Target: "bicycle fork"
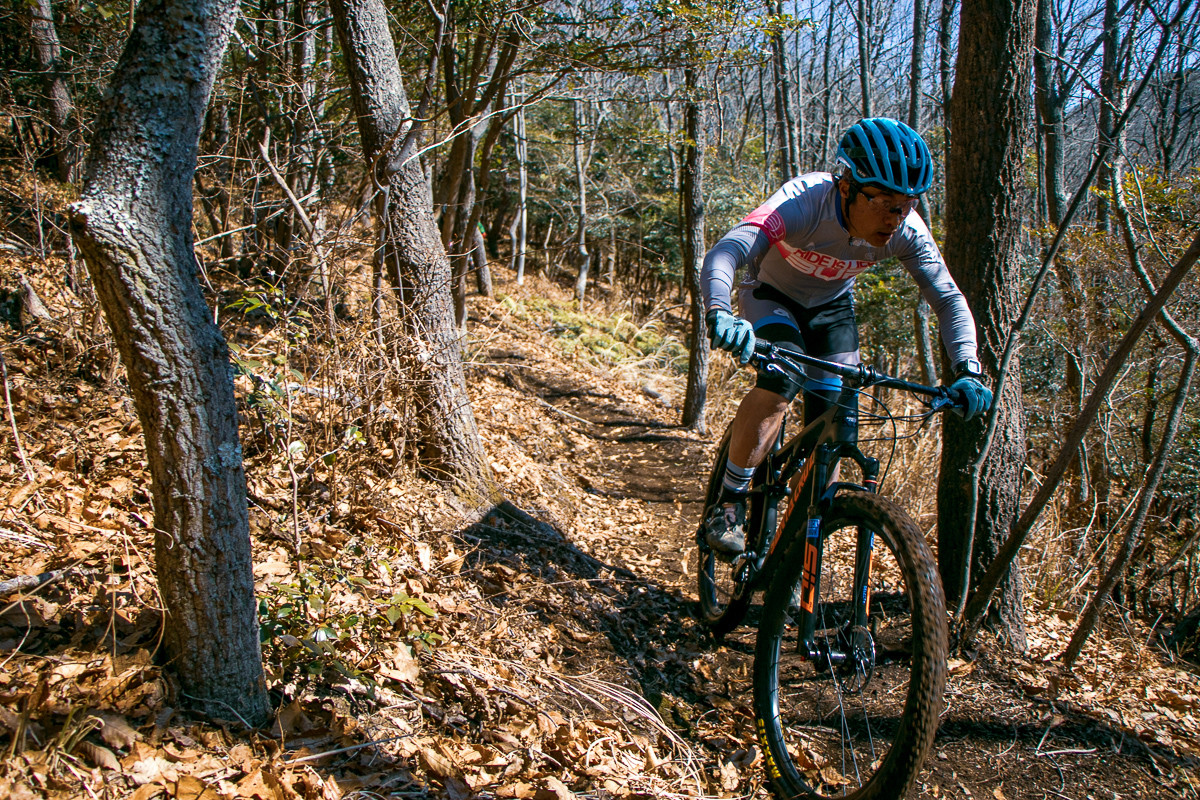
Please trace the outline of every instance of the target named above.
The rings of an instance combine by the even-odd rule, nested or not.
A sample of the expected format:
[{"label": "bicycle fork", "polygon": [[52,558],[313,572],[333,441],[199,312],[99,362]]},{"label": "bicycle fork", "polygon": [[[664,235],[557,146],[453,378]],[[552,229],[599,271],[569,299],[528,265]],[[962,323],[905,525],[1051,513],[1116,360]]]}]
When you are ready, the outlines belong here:
[{"label": "bicycle fork", "polygon": [[[863,660],[873,662],[874,650],[869,631],[870,580],[874,550],[874,531],[859,526],[856,533],[853,586],[851,594],[852,612],[840,626],[836,636],[826,635],[817,641],[817,608],[816,599],[819,595],[821,570],[825,540],[821,535],[822,509],[830,506],[836,487],[830,487],[822,497],[820,503],[809,504],[805,521],[804,556],[799,596],[799,634],[796,651],[818,666],[836,670],[850,662],[855,666]],[[865,457],[855,447],[845,454],[857,461],[863,473],[863,487],[873,492],[877,484],[879,465],[876,459]],[[839,448],[821,446],[818,450],[814,487],[824,485]],[[828,628],[827,622],[822,619],[822,629]],[[867,672],[871,670],[874,663],[867,663]]]}]

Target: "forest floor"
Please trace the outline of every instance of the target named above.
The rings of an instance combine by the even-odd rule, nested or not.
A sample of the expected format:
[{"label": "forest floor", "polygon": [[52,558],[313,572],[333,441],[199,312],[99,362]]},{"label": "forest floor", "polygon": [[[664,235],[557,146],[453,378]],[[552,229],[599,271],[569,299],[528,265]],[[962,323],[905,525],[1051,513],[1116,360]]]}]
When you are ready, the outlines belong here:
[{"label": "forest floor", "polygon": [[[481,435],[506,501],[490,508],[464,508],[453,495],[387,467],[388,449],[361,445],[334,470],[318,461],[294,478],[253,428],[244,433],[268,681],[279,709],[271,729],[250,730],[237,719],[206,719],[191,713],[157,647],[162,621],[154,592],[149,490],[139,426],[108,356],[82,333],[96,327],[53,269],[26,259],[0,272],[4,289],[18,296],[22,277],[42,296],[49,317],[2,336],[8,416],[24,447],[6,433],[0,467],[0,579],[55,572],[52,583],[0,599],[0,797],[320,800],[386,798],[766,797],[750,706],[751,627],[716,642],[695,619],[695,527],[716,438],[679,428],[682,380],[644,365],[608,364],[570,336],[591,323],[554,286],[498,286],[501,300],[471,299],[468,379]],[[912,795],[932,798],[1200,798],[1200,669],[1161,650],[1152,631],[1114,616],[1093,638],[1072,675],[1054,662],[1073,628],[1075,611],[1029,603],[1029,653],[1012,654],[991,643],[952,658],[941,732]],[[744,379],[716,369],[711,417],[723,425]]]}]

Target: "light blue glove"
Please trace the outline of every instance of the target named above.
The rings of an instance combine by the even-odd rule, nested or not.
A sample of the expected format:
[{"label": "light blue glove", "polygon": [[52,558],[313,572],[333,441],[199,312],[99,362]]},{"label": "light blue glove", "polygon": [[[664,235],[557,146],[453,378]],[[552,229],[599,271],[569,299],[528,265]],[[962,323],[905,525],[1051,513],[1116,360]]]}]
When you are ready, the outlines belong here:
[{"label": "light blue glove", "polygon": [[961,415],[965,420],[970,420],[981,414],[985,413],[991,408],[993,400],[993,393],[978,378],[971,376],[963,376],[954,381],[950,387],[951,392],[956,395],[955,399],[956,405],[955,411]]},{"label": "light blue glove", "polygon": [[732,353],[738,357],[740,364],[748,363],[754,351],[755,339],[752,323],[721,309],[712,309],[707,313],[706,318],[712,346]]}]

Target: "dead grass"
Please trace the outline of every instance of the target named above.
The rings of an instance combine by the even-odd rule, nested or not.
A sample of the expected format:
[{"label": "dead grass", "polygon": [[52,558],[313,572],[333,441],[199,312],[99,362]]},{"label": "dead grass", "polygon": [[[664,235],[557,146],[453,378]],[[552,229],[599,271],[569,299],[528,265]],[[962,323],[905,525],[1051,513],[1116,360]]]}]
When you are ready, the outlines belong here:
[{"label": "dead grass", "polygon": [[[273,800],[474,795],[529,798],[746,796],[763,793],[742,664],[736,653],[712,647],[687,613],[692,591],[685,563],[693,521],[679,505],[613,492],[609,429],[553,396],[564,386],[670,438],[679,460],[643,468],[668,474],[682,500],[707,469],[716,439],[748,385],[748,376],[717,358],[710,385],[710,435],[674,430],[684,386],[670,359],[646,356],[561,347],[549,330],[566,310],[598,329],[606,327],[601,301],[579,313],[560,290],[535,278],[523,289],[501,284],[509,300],[473,300],[469,355],[470,390],[490,464],[512,506],[466,509],[440,487],[410,477],[405,438],[411,395],[379,348],[363,303],[337,323],[336,347],[317,324],[286,309],[223,314],[228,338],[238,346],[257,586],[263,602],[265,668],[280,711],[271,731],[248,731],[236,721],[193,717],[158,648],[162,617],[153,579],[151,509],[140,432],[101,321],[87,298],[62,286],[63,261],[10,253],[0,265],[0,289],[19,291],[18,273],[37,291],[54,319],[3,330],[8,398],[0,476],[0,577],[54,573],[48,584],[7,597],[0,625],[0,797],[253,798]],[[1031,603],[1032,657],[1000,660],[1030,697],[1052,699],[1172,752],[1195,755],[1197,703],[1191,670],[1166,660],[1143,628],[1112,628],[1094,639],[1076,676],[1056,676],[1047,666],[1072,618],[1068,609]],[[933,535],[937,424],[897,449],[885,486]],[[1044,530],[1039,541],[1047,554],[1026,564],[1037,587],[1061,582],[1069,538]],[[653,353],[669,352],[672,327],[663,322]],[[966,692],[970,667],[958,666],[950,690]]]}]

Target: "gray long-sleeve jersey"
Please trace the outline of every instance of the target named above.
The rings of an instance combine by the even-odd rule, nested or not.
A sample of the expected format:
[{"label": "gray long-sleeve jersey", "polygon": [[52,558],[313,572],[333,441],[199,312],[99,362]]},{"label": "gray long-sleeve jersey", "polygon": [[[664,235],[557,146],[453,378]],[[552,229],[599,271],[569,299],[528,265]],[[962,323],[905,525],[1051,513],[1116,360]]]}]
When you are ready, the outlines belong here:
[{"label": "gray long-sleeve jersey", "polygon": [[851,290],[858,275],[876,262],[895,255],[912,276],[938,319],[942,340],[953,365],[978,356],[974,319],[963,295],[954,282],[926,225],[915,211],[911,211],[885,246],[877,247],[850,236],[841,218],[841,203],[836,180],[830,173],[810,173],[790,180],[711,248],[705,257],[701,280],[706,310],[717,308],[732,312],[731,296],[736,273],[742,267],[748,267],[743,283],[766,282],[806,308],[826,303]]}]

